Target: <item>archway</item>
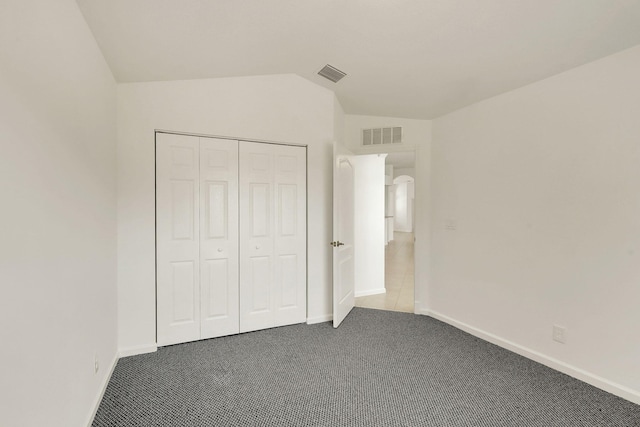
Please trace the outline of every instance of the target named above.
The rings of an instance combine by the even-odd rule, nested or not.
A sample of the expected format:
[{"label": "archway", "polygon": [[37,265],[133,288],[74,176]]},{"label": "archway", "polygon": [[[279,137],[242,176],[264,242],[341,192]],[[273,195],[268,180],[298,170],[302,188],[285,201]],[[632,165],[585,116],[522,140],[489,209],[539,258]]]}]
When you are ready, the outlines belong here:
[{"label": "archway", "polygon": [[395,199],[394,229],[396,231],[412,233],[414,229],[414,207],[415,189],[414,178],[408,175],[400,175],[393,179]]}]

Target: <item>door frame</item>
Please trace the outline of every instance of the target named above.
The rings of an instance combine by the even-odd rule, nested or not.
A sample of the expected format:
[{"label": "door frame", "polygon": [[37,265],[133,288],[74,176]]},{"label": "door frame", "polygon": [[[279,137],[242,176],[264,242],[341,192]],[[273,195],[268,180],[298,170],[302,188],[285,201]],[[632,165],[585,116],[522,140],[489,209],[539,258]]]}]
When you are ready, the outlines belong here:
[{"label": "door frame", "polygon": [[[427,206],[422,204],[427,203],[419,196],[422,185],[418,179],[418,171],[426,168],[419,162],[421,150],[419,146],[402,147],[383,145],[370,146],[351,147],[355,156],[377,154],[404,153],[414,152],[414,167],[415,171],[414,182],[414,219],[413,223],[414,245],[414,266],[413,270],[414,278],[414,314],[425,314],[425,305],[427,299],[426,290],[426,286],[416,287],[418,273],[418,263],[415,262],[416,251],[415,246],[419,239],[417,237],[419,234],[424,242],[428,242],[430,225],[429,224],[430,218],[427,219],[427,223],[423,230],[415,220],[418,212],[418,206]],[[428,265],[424,279],[428,279]],[[424,184],[428,186],[428,180]]]}]

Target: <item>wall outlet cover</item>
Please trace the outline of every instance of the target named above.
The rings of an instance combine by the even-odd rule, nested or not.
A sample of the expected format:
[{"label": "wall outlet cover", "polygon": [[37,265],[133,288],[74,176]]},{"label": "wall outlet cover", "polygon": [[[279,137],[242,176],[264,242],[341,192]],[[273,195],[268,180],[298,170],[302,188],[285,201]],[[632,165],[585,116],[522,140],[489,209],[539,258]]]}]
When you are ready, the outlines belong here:
[{"label": "wall outlet cover", "polygon": [[566,340],[566,328],[558,325],[553,325],[552,339],[557,342],[565,344]]}]

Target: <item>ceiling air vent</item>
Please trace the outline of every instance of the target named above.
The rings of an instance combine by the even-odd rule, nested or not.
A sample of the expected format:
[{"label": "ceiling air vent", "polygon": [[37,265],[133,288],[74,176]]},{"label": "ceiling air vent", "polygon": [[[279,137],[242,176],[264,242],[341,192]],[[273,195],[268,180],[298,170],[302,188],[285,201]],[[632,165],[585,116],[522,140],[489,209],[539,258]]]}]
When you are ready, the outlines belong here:
[{"label": "ceiling air vent", "polygon": [[363,129],[362,134],[362,145],[368,146],[370,145],[393,144],[402,142],[402,127],[387,127],[383,128]]},{"label": "ceiling air vent", "polygon": [[320,75],[335,83],[342,79],[347,74],[343,72],[328,64],[322,68],[318,73]]}]

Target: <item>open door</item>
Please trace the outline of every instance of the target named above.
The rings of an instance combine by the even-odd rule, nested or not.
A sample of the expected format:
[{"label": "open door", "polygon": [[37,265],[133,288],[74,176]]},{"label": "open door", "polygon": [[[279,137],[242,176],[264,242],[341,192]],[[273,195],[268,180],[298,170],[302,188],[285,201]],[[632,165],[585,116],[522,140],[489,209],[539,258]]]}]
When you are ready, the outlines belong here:
[{"label": "open door", "polygon": [[353,155],[334,141],[333,186],[333,240],[331,244],[333,248],[333,326],[337,328],[354,306],[355,299],[354,272],[354,166],[352,161]]}]

